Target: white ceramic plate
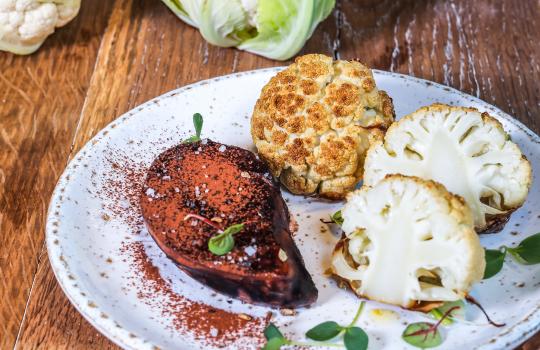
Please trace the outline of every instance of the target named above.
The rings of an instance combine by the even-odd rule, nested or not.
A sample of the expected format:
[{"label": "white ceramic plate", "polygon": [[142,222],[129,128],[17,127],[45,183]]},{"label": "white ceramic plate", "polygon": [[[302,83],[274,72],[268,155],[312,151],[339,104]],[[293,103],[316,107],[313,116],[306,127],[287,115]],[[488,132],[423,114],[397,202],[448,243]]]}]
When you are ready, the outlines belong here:
[{"label": "white ceramic plate", "polygon": [[[192,133],[192,113],[201,112],[205,119],[204,136],[223,143],[236,145],[253,150],[249,129],[249,118],[261,88],[279,69],[265,69],[215,78],[175,90],[146,103],[122,116],[105,128],[88,143],[70,163],[61,177],[52,197],[46,227],[49,258],[59,283],[70,300],[87,320],[110,339],[125,348],[146,349],[157,347],[164,349],[212,348],[205,339],[199,339],[187,329],[176,330],[174,312],[185,312],[170,300],[176,294],[226,310],[264,317],[268,308],[251,306],[215,294],[177,269],[156,246],[143,227],[139,225],[137,201],[134,195],[144,176],[144,170],[160,152],[178,143]],[[495,320],[506,322],[504,329],[481,325],[456,324],[444,330],[445,341],[440,349],[507,349],[517,345],[540,329],[540,266],[519,266],[508,260],[503,269],[496,277],[476,285],[471,294],[479,300]],[[276,312],[274,321],[292,338],[300,340],[307,329],[325,320],[333,320],[345,324],[351,320],[360,301],[348,291],[340,289],[323,275],[336,238],[329,232],[321,232],[320,219],[337,210],[341,205],[285,194],[291,212],[300,224],[295,239],[319,290],[319,299],[312,308],[301,310],[296,317],[285,317]],[[496,108],[453,89],[423,80],[375,70],[376,83],[393,97],[397,116],[402,116],[422,106],[436,102],[475,107],[498,118],[531,162],[535,174],[540,174],[540,138],[522,124]],[[369,302],[358,324],[370,335],[370,349],[400,349],[409,347],[399,338],[406,322],[425,320],[422,315],[375,303]],[[540,230],[540,182],[536,176],[525,206],[513,214],[504,231],[498,234],[482,236],[481,241],[487,247],[496,247],[502,244],[511,245]],[[141,245],[153,265],[157,266],[169,289],[169,293],[153,292],[137,265],[137,256],[131,246]],[[369,309],[382,308],[394,309],[399,315],[398,321],[383,321],[372,318]],[[257,341],[248,337],[229,344],[229,348],[256,348]],[[474,323],[485,324],[483,317],[472,306],[467,317]]]}]

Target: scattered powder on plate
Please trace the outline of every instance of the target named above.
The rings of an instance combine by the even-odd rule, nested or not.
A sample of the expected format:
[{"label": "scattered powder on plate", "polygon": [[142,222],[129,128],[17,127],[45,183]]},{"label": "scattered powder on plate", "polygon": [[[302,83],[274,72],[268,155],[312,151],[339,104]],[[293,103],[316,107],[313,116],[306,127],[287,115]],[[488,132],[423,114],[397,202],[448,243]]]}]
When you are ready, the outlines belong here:
[{"label": "scattered powder on plate", "polygon": [[[143,243],[139,241],[131,241],[130,238],[155,244],[143,228],[144,224],[140,211],[139,200],[148,165],[141,163],[139,159],[144,159],[143,155],[131,157],[117,151],[106,155],[110,165],[110,170],[102,174],[92,173],[93,185],[98,188],[97,195],[108,199],[103,209],[104,215],[115,218],[127,226],[132,233],[133,237],[126,237],[126,241],[120,251],[135,271],[129,285],[137,290],[138,298],[148,306],[161,310],[164,317],[172,319],[174,331],[190,335],[197,340],[199,346],[230,347],[236,349],[247,349],[260,348],[264,343],[263,331],[269,321],[271,313],[265,318],[246,317],[242,314],[237,314],[212,307],[202,303],[192,301],[175,292],[172,287],[172,282],[163,279],[158,269],[147,256]],[[147,195],[159,196],[159,193],[152,192]],[[96,186],[98,181],[104,181],[102,186]]]},{"label": "scattered powder on plate", "polygon": [[254,318],[248,319],[242,315],[215,308],[199,302],[192,301],[174,292],[169,282],[162,278],[158,268],[152,264],[145,251],[143,243],[139,242],[124,243],[123,253],[133,258],[131,262],[132,267],[137,270],[136,275],[141,279],[132,284],[139,288],[137,295],[142,302],[152,307],[159,306],[163,311],[163,316],[172,317],[175,330],[182,333],[186,332],[191,334],[202,345],[221,347],[231,347],[235,349],[248,349],[259,348],[264,344],[263,331],[268,322],[268,318]]}]

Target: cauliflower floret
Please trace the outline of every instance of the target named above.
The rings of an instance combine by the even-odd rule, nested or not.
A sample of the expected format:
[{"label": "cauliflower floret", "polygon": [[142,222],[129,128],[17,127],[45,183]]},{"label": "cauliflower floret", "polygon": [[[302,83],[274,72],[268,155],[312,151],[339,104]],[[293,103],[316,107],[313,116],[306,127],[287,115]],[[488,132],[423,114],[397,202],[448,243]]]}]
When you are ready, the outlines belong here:
[{"label": "cauliflower floret", "polygon": [[463,197],[472,210],[477,232],[494,232],[502,229],[512,212],[523,204],[531,184],[531,166],[516,144],[511,141],[499,122],[485,113],[481,113],[475,109],[436,104],[421,109],[405,117],[390,127],[383,141],[377,142],[371,146],[366,157],[364,183],[371,187],[388,174],[401,174],[415,176],[440,182],[451,192]]},{"label": "cauliflower floret", "polygon": [[9,51],[18,54],[30,54],[37,50],[48,36],[54,32],[55,28],[66,24],[77,15],[80,7],[80,0],[0,0],[0,50]]},{"label": "cauliflower floret", "polygon": [[273,173],[292,192],[298,194],[317,194],[329,198],[343,198],[348,191],[352,190],[362,176],[365,153],[370,144],[381,138],[387,128],[393,120],[394,114],[392,102],[386,93],[377,89],[370,69],[356,61],[333,61],[331,57],[314,54],[297,57],[294,64],[278,74],[264,87],[255,107],[251,122],[251,134],[260,155],[268,162]]},{"label": "cauliflower floret", "polygon": [[332,269],[334,274],[347,281],[355,293],[363,297],[409,308],[417,306],[422,302],[445,301],[454,301],[465,297],[472,285],[482,279],[485,266],[484,251],[474,230],[471,212],[461,198],[448,192],[443,186],[432,181],[400,175],[389,175],[372,188],[365,186],[349,195],[348,200],[342,211],[344,236],[335,248],[332,259]]}]

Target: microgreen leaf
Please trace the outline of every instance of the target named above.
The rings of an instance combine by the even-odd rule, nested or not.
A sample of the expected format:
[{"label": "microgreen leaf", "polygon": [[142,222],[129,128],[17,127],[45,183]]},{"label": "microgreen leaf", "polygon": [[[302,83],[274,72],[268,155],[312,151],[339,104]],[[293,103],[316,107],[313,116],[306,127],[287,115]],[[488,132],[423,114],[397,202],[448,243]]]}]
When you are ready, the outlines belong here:
[{"label": "microgreen leaf", "polygon": [[425,322],[419,322],[417,323],[413,323],[408,325],[402,334],[402,339],[406,342],[413,346],[420,348],[430,348],[438,346],[442,343],[442,338],[439,331],[437,330],[436,325],[431,323]]},{"label": "microgreen leaf", "polygon": [[340,226],[343,224],[344,220],[342,216],[342,212],[341,210],[337,210],[331,217],[331,220],[335,223]]},{"label": "microgreen leaf", "polygon": [[306,333],[306,337],[318,341],[316,342],[298,342],[285,338],[276,326],[271,323],[264,329],[264,334],[267,341],[262,350],[278,350],[285,345],[303,347],[314,347],[318,346],[333,347],[344,347],[340,344],[331,342],[323,342],[333,338],[345,332],[343,340],[347,350],[363,350],[367,349],[368,341],[368,335],[360,328],[354,326],[360,315],[366,302],[362,301],[351,324],[345,327],[341,326],[333,321],[326,321],[312,328]]},{"label": "microgreen leaf", "polygon": [[306,333],[306,337],[318,341],[322,341],[329,340],[337,336],[343,329],[343,327],[339,326],[336,322],[332,321],[328,321],[320,324],[312,328]]},{"label": "microgreen leaf", "polygon": [[369,340],[368,336],[365,331],[358,327],[351,327],[346,330],[344,337],[344,343],[347,350],[363,350],[367,349]]},{"label": "microgreen leaf", "polygon": [[[443,319],[443,320],[441,325],[449,325],[453,323],[453,319],[465,319],[465,304],[463,300],[459,300],[451,302],[446,302],[439,307],[434,309],[429,312],[435,319],[439,320]],[[445,313],[447,313],[451,308],[452,310],[444,320],[443,317]]]},{"label": "microgreen leaf", "polygon": [[523,240],[517,247],[513,248],[507,248],[508,252],[521,263],[527,265],[532,264],[536,264],[540,263],[540,233],[537,233]]},{"label": "microgreen leaf", "polygon": [[201,114],[196,112],[193,116],[193,122],[196,134],[183,141],[182,143],[191,143],[196,142],[201,140],[201,137],[200,139],[203,123],[203,118]]},{"label": "microgreen leaf", "polygon": [[195,129],[197,138],[200,140],[201,133],[203,124],[203,118],[201,114],[199,113],[195,113],[193,116],[193,122]]},{"label": "microgreen leaf", "polygon": [[208,244],[209,250],[214,254],[219,256],[224,255],[228,253],[233,249],[234,245],[234,239],[231,235],[225,234],[221,234],[211,237]]},{"label": "microgreen leaf", "polygon": [[271,322],[264,330],[264,335],[267,340],[267,342],[262,349],[265,350],[279,350],[283,345],[287,345],[288,341],[283,335],[277,327]]},{"label": "microgreen leaf", "polygon": [[436,324],[425,322],[421,322],[410,324],[405,329],[402,334],[402,339],[415,347],[424,348],[436,347],[442,343],[442,338],[438,330],[439,326],[444,322],[444,320],[451,316],[453,312],[461,308],[461,305],[455,305],[448,308],[444,313]]},{"label": "microgreen leaf", "polygon": [[237,233],[241,231],[243,229],[244,225],[243,223],[239,224],[234,224],[226,228],[223,233],[224,234],[232,235]]},{"label": "microgreen leaf", "polygon": [[486,265],[483,279],[488,279],[492,277],[498,273],[502,268],[504,260],[506,253],[506,249],[502,248],[504,249],[499,250],[485,249],[485,255]]},{"label": "microgreen leaf", "polygon": [[282,346],[287,344],[287,340],[284,338],[273,338],[269,340],[268,340],[264,347],[263,346],[262,350],[279,350]]},{"label": "microgreen leaf", "polygon": [[285,339],[285,338],[278,328],[272,323],[271,323],[265,328],[264,333],[266,339],[269,340],[276,338]]},{"label": "microgreen leaf", "polygon": [[215,236],[211,237],[208,243],[208,247],[210,251],[214,254],[219,256],[224,255],[228,253],[233,249],[234,245],[234,240],[233,235],[239,232],[244,228],[244,224],[236,224],[230,226],[221,233]]}]

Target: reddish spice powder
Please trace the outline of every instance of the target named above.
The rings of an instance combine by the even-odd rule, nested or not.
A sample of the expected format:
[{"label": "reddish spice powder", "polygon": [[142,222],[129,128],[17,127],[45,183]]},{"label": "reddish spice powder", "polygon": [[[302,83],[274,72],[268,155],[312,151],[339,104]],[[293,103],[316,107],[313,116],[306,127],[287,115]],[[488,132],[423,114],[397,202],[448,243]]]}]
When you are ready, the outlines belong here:
[{"label": "reddish spice powder", "polygon": [[[145,184],[141,192],[140,204],[144,218],[152,236],[161,246],[170,250],[165,250],[169,256],[177,254],[185,258],[210,264],[217,263],[227,265],[227,271],[233,269],[243,273],[272,272],[282,270],[286,272],[287,264],[274,260],[280,248],[273,235],[273,197],[280,189],[273,183],[268,168],[252,153],[246,150],[206,140],[200,143],[182,144],[167,150],[158,156],[149,169]],[[218,257],[210,252],[207,247],[208,240],[217,233],[217,229],[211,225],[202,224],[196,219],[184,219],[195,213],[209,219],[217,219],[214,225],[222,230],[231,225],[243,223],[244,227],[241,233],[235,236],[235,249],[226,256]],[[253,253],[247,255],[246,248]]]},{"label": "reddish spice powder", "polygon": [[[130,287],[137,288],[138,298],[147,305],[161,309],[164,318],[171,317],[175,331],[190,335],[198,341],[200,346],[232,347],[236,349],[247,349],[260,348],[264,343],[263,330],[269,322],[269,318],[254,318],[247,320],[240,315],[211,307],[202,303],[192,301],[174,292],[170,282],[163,279],[157,267],[152,264],[145,251],[143,243],[139,242],[126,242],[121,249],[122,254],[134,270],[135,279],[129,282]],[[92,172],[91,176],[93,187],[86,190],[91,194],[95,194],[105,199],[102,216],[103,220],[108,221],[112,218],[119,220],[125,224],[134,236],[140,236],[144,225],[139,206],[139,198],[147,172],[147,166],[139,161],[145,157],[140,155],[134,157],[118,151],[111,151],[106,154],[111,169],[103,173]],[[161,296],[159,304],[156,300],[156,296]],[[99,182],[103,182],[101,186],[97,186]]]},{"label": "reddish spice powder", "polygon": [[138,241],[124,244],[122,251],[132,257],[132,266],[142,273],[137,275],[142,277],[137,286],[144,286],[137,293],[140,300],[145,303],[153,306],[156,302],[156,295],[163,296],[166,301],[163,307],[163,315],[172,317],[175,331],[188,333],[204,345],[222,347],[231,346],[237,349],[253,349],[254,346],[261,347],[264,343],[263,331],[269,321],[269,317],[246,319],[237,314],[212,307],[202,303],[191,301],[173,291],[169,282],[163,279],[157,267],[152,264],[145,251],[144,244]]}]

